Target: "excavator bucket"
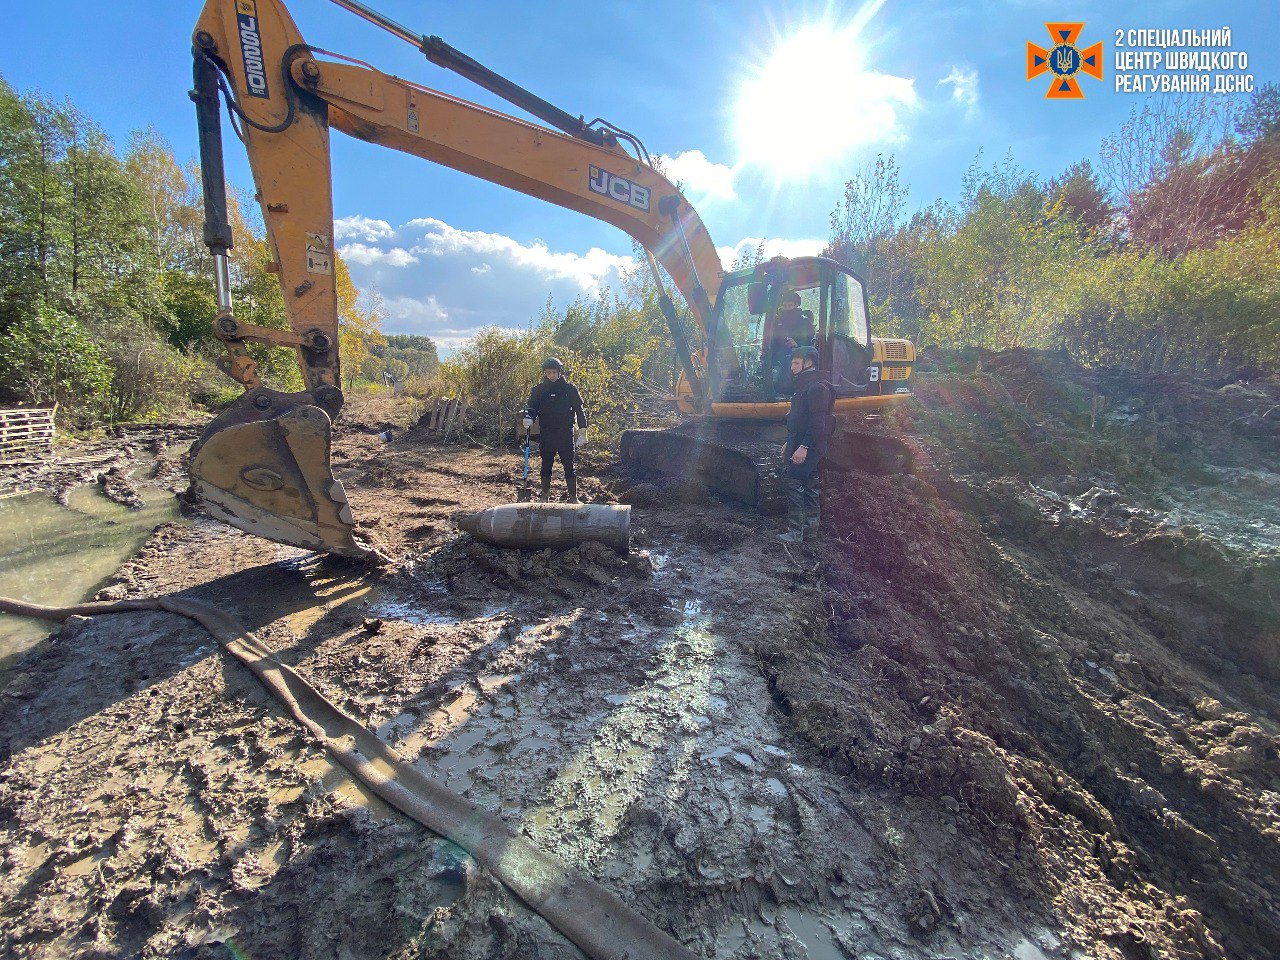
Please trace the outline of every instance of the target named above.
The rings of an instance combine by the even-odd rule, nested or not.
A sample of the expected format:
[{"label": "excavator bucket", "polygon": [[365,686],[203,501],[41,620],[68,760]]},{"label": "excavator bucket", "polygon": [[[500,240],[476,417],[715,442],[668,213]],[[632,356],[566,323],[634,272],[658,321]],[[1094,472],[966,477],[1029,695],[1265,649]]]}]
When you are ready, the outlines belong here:
[{"label": "excavator bucket", "polygon": [[332,422],[327,411],[314,404],[310,393],[288,394],[260,388],[248,392],[211,423],[191,453],[189,495],[214,517],[257,536],[285,544],[376,563],[386,558],[354,537],[352,515],[342,483],[333,475],[330,459]]}]

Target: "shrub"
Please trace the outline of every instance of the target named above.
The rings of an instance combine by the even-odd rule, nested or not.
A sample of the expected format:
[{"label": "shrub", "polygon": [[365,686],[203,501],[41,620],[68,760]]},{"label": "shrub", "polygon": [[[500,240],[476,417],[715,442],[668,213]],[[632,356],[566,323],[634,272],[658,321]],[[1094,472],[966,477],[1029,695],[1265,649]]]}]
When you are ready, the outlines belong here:
[{"label": "shrub", "polygon": [[533,386],[541,376],[541,362],[549,353],[544,339],[533,333],[517,334],[497,328],[486,328],[457,350],[438,370],[439,393],[465,396],[469,402],[468,430],[492,443],[502,440],[513,423],[516,412],[524,406]]},{"label": "shrub", "polygon": [[175,350],[155,328],[137,321],[114,324],[103,336],[104,347],[112,372],[106,396],[108,420],[125,420],[152,417],[185,405],[200,383],[204,366],[201,361]]},{"label": "shrub", "polygon": [[0,381],[11,400],[36,404],[59,403],[69,414],[81,419],[92,417],[104,406],[111,385],[111,369],[108,356],[102,345],[72,317],[46,303],[41,303],[33,314],[20,318],[11,324],[0,339]]}]

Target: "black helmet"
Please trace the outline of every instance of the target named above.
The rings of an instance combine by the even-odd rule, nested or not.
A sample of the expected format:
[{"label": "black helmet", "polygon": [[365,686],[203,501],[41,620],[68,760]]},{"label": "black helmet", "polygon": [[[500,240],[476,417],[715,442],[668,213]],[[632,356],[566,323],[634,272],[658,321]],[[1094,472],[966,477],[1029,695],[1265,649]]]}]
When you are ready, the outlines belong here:
[{"label": "black helmet", "polygon": [[816,365],[819,360],[819,355],[816,347],[807,345],[794,347],[791,353],[791,359],[798,359],[810,361]]},{"label": "black helmet", "polygon": [[560,359],[556,357],[547,358],[542,365],[542,370],[555,369],[559,371],[563,371],[564,365]]}]

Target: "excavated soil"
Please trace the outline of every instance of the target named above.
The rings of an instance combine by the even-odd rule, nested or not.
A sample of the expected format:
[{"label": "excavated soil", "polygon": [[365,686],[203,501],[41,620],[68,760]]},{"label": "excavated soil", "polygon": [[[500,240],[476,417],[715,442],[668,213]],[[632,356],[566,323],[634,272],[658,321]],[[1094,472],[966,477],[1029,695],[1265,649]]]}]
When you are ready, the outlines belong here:
[{"label": "excavated soil", "polygon": [[[1014,352],[930,358],[912,401],[879,425],[906,438],[915,464],[905,475],[830,474],[824,479],[824,537],[815,547],[783,548],[776,525],[667,482],[619,477],[604,454],[588,460],[582,485],[588,500],[633,502],[633,551],[624,557],[594,546],[562,553],[502,551],[458,534],[451,516],[515,498],[514,453],[438,444],[411,429],[408,402],[356,397],[335,438],[335,464],[366,535],[400,560],[380,573],[252,539],[199,516],[161,527],[101,595],[110,598],[177,593],[226,607],[325,693],[431,775],[599,881],[701,956],[724,958],[1037,958],[1273,957],[1280,953],[1279,611],[1280,585],[1280,390],[1273,384],[1205,384],[1080,369],[1053,355]],[[70,622],[20,661],[0,703],[0,954],[21,957],[578,957],[582,954],[454,846],[387,808],[334,767],[266,692],[195,624],[166,614],[134,613]]]}]

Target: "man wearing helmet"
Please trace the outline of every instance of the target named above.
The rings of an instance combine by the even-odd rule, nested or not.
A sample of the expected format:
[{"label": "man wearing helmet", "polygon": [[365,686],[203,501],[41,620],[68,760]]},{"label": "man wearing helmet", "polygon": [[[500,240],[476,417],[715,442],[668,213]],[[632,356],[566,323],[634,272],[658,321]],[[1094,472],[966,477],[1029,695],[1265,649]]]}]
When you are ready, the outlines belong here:
[{"label": "man wearing helmet", "polygon": [[[527,429],[537,420],[540,426],[541,480],[541,502],[549,501],[554,459],[559,454],[564,471],[569,502],[578,502],[574,457],[575,444],[584,445],[587,439],[587,420],[579,391],[563,374],[563,364],[558,358],[550,357],[542,365],[544,379],[533,388],[527,406],[527,415],[523,423]],[[575,416],[577,424],[576,433],[574,428]]]},{"label": "man wearing helmet", "polygon": [[786,472],[791,509],[789,514],[791,530],[780,537],[784,542],[799,543],[819,530],[820,504],[816,483],[821,460],[826,451],[833,423],[834,392],[830,384],[823,379],[817,367],[819,356],[814,346],[798,346],[792,351],[790,369],[794,391],[787,420],[787,440],[782,449]]}]

